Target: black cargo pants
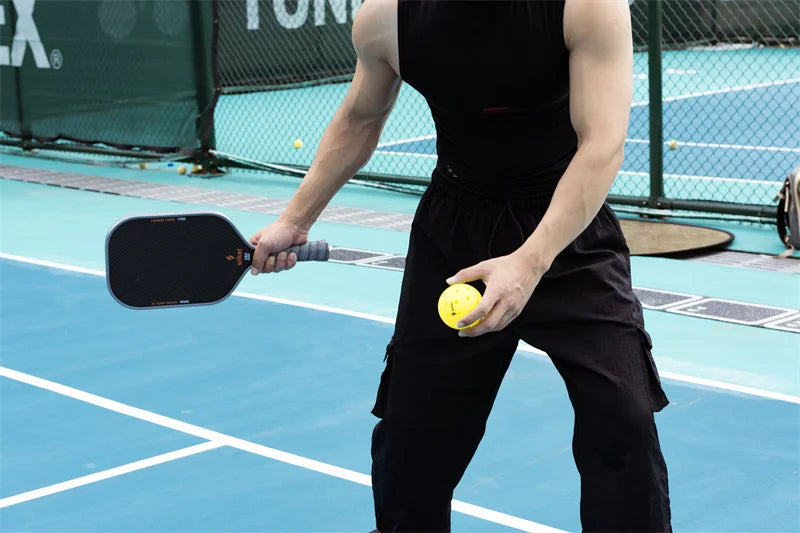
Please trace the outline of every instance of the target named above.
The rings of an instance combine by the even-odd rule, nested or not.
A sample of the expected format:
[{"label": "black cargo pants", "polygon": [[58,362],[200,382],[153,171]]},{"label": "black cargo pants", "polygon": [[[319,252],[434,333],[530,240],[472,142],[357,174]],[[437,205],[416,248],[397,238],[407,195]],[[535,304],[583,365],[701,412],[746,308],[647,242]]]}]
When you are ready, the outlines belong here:
[{"label": "black cargo pants", "polygon": [[670,532],[670,514],[667,474],[652,413],[668,405],[650,352],[650,339],[644,328],[641,306],[632,290],[628,249],[615,215],[606,204],[585,231],[558,256],[519,317],[502,331],[473,338],[461,338],[439,320],[436,303],[448,277],[483,260],[511,253],[532,233],[547,208],[552,193],[525,199],[499,200],[473,195],[437,173],[421,201],[413,223],[396,324],[373,412],[380,419],[372,435],[372,477],[378,531],[450,531],[450,500],[484,433],[486,421],[519,339],[547,352],[565,382],[574,411],[573,455],[581,478],[581,519],[585,532]]}]

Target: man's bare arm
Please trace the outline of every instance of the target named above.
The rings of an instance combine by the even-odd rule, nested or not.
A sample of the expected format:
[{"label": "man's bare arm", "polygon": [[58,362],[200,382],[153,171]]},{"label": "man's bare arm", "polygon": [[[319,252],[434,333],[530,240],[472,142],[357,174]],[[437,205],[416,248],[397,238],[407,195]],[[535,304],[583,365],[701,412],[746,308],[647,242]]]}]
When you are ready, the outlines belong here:
[{"label": "man's bare arm", "polygon": [[336,192],[368,161],[375,149],[383,126],[393,106],[400,87],[400,79],[385,59],[391,28],[385,19],[379,1],[372,0],[361,5],[353,27],[353,41],[358,57],[354,78],[344,101],[335,114],[324,134],[311,167],[283,216],[306,228],[310,227]]},{"label": "man's bare arm", "polygon": [[521,312],[541,279],[559,253],[585,229],[598,212],[622,163],[632,89],[632,48],[629,12],[626,0],[566,0],[564,27],[566,43],[570,51],[570,103],[572,123],[578,136],[578,150],[559,183],[544,217],[532,234],[518,250],[510,255],[488,260],[461,271],[447,281],[453,283],[483,279],[487,288],[479,305],[468,315],[461,319],[465,325],[482,318],[482,322],[458,334],[472,337],[503,329]]},{"label": "man's bare arm", "polygon": [[279,271],[294,266],[296,258],[280,253],[276,256],[271,255],[294,244],[305,242],[309,229],[338,190],[368,161],[375,149],[384,124],[396,100],[401,84],[400,78],[391,65],[397,55],[396,20],[396,2],[392,0],[371,0],[361,5],[353,26],[353,42],[358,58],[353,80],[346,96],[323,135],[312,165],[283,213],[276,222],[253,234],[249,242],[257,246],[253,258],[253,273]]},{"label": "man's bare arm", "polygon": [[632,47],[629,9],[626,0],[567,0],[564,18],[564,30],[566,43],[570,51],[570,107],[573,126],[578,136],[578,150],[558,185],[546,214],[533,234],[519,251],[544,272],[559,253],[583,231],[596,215],[603,203],[622,163],[632,94]]}]

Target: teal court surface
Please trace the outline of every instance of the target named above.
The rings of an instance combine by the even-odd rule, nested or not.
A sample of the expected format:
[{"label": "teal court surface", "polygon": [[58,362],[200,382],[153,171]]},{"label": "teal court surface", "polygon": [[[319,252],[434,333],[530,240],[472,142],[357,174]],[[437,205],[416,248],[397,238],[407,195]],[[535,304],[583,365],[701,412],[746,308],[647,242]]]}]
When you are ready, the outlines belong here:
[{"label": "teal court surface", "polygon": [[[135,213],[209,210],[209,201],[198,190],[235,200],[237,194],[259,195],[280,206],[297,184],[292,178],[240,172],[209,181],[160,170],[118,169],[45,161],[8,155],[0,157],[0,176],[28,174],[65,185],[58,187],[9,179],[0,180],[2,216],[0,386],[2,401],[0,516],[2,531],[322,532],[369,531],[372,527],[369,442],[375,419],[370,415],[402,277],[394,260],[377,269],[341,263],[307,264],[277,276],[246,277],[235,296],[216,306],[142,311],[124,309],[110,298],[103,278],[105,233],[118,218]],[[790,532],[799,530],[800,395],[798,274],[660,258],[634,258],[633,274],[655,344],[654,353],[672,404],[656,417],[670,471],[675,531]],[[570,453],[572,413],[561,380],[544,354],[521,345],[500,392],[482,445],[457,490],[453,507],[453,531],[578,531],[579,480]],[[341,247],[403,258],[407,232],[354,221],[321,221],[311,234]],[[334,207],[372,209],[408,218],[416,205],[413,197],[348,185],[334,200]],[[270,221],[275,215],[219,206],[246,235]],[[77,175],[94,181],[131,184],[133,197],[73,189]],[[750,317],[702,316],[715,300],[769,311]],[[773,236],[742,228],[737,246],[772,242]],[[135,196],[142,184],[170,188],[161,199]],[[169,196],[182,187],[195,192],[187,197]]]},{"label": "teal court surface", "polygon": [[[104,277],[104,235],[117,219],[134,213],[217,211],[228,215],[246,236],[275,219],[298,183],[294,178],[238,171],[212,180],[180,175],[163,165],[145,171],[0,154],[0,532],[365,532],[373,529],[369,440],[376,419],[370,414],[395,313],[415,196],[346,185],[311,234],[337,246],[337,262],[304,265],[276,276],[246,277],[233,297],[216,306],[138,312],[121,307],[109,296]],[[675,532],[800,532],[800,278],[793,258],[772,269],[663,258],[633,257],[632,270],[670,405],[656,416],[670,478]],[[665,188],[672,197],[718,194],[770,204],[781,179],[800,157],[798,138],[787,125],[800,123],[792,98],[757,116],[756,101],[800,90],[796,72],[752,68],[772,54],[790,54],[797,65],[798,50],[726,50],[726,67],[712,73],[697,70],[703,52],[664,53],[665,74],[684,81],[665,93],[665,139],[677,139],[680,149],[665,152]],[[454,532],[579,532],[579,478],[571,457],[572,412],[561,380],[544,353],[521,344],[499,394],[481,447],[457,489],[453,506]],[[290,148],[297,136],[314,147],[332,96],[341,97],[341,84],[289,91],[222,97],[218,112],[239,126],[218,131],[219,149],[264,161],[306,164],[312,151]],[[411,175],[427,175],[433,164],[434,131],[419,96],[405,88],[369,170],[398,168]],[[647,186],[646,57],[636,56],[637,81],[625,165],[614,187],[627,194],[641,194]],[[775,255],[782,250],[772,229],[713,222],[735,234],[734,251]],[[298,107],[297,116],[275,123],[275,108]],[[716,109],[736,109],[737,113],[700,119]]]}]

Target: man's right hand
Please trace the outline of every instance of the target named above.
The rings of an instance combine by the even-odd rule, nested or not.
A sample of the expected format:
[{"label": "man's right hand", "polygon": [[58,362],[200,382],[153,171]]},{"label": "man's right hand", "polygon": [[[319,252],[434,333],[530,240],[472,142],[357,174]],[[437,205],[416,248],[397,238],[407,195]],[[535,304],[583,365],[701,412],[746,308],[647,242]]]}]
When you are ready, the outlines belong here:
[{"label": "man's right hand", "polygon": [[294,267],[297,261],[295,253],[288,254],[284,251],[291,246],[308,243],[308,232],[284,219],[279,219],[258,231],[250,239],[250,243],[257,248],[253,255],[251,274],[279,272]]}]

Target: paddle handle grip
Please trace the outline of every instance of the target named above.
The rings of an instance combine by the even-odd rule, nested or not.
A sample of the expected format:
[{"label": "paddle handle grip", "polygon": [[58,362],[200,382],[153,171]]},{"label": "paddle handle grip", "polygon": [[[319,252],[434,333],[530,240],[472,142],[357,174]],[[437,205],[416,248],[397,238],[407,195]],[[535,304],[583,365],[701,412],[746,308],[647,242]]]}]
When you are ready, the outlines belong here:
[{"label": "paddle handle grip", "polygon": [[293,246],[286,250],[287,253],[295,253],[297,257],[297,261],[327,261],[329,258],[329,244],[325,241],[314,241],[301,245]]}]

